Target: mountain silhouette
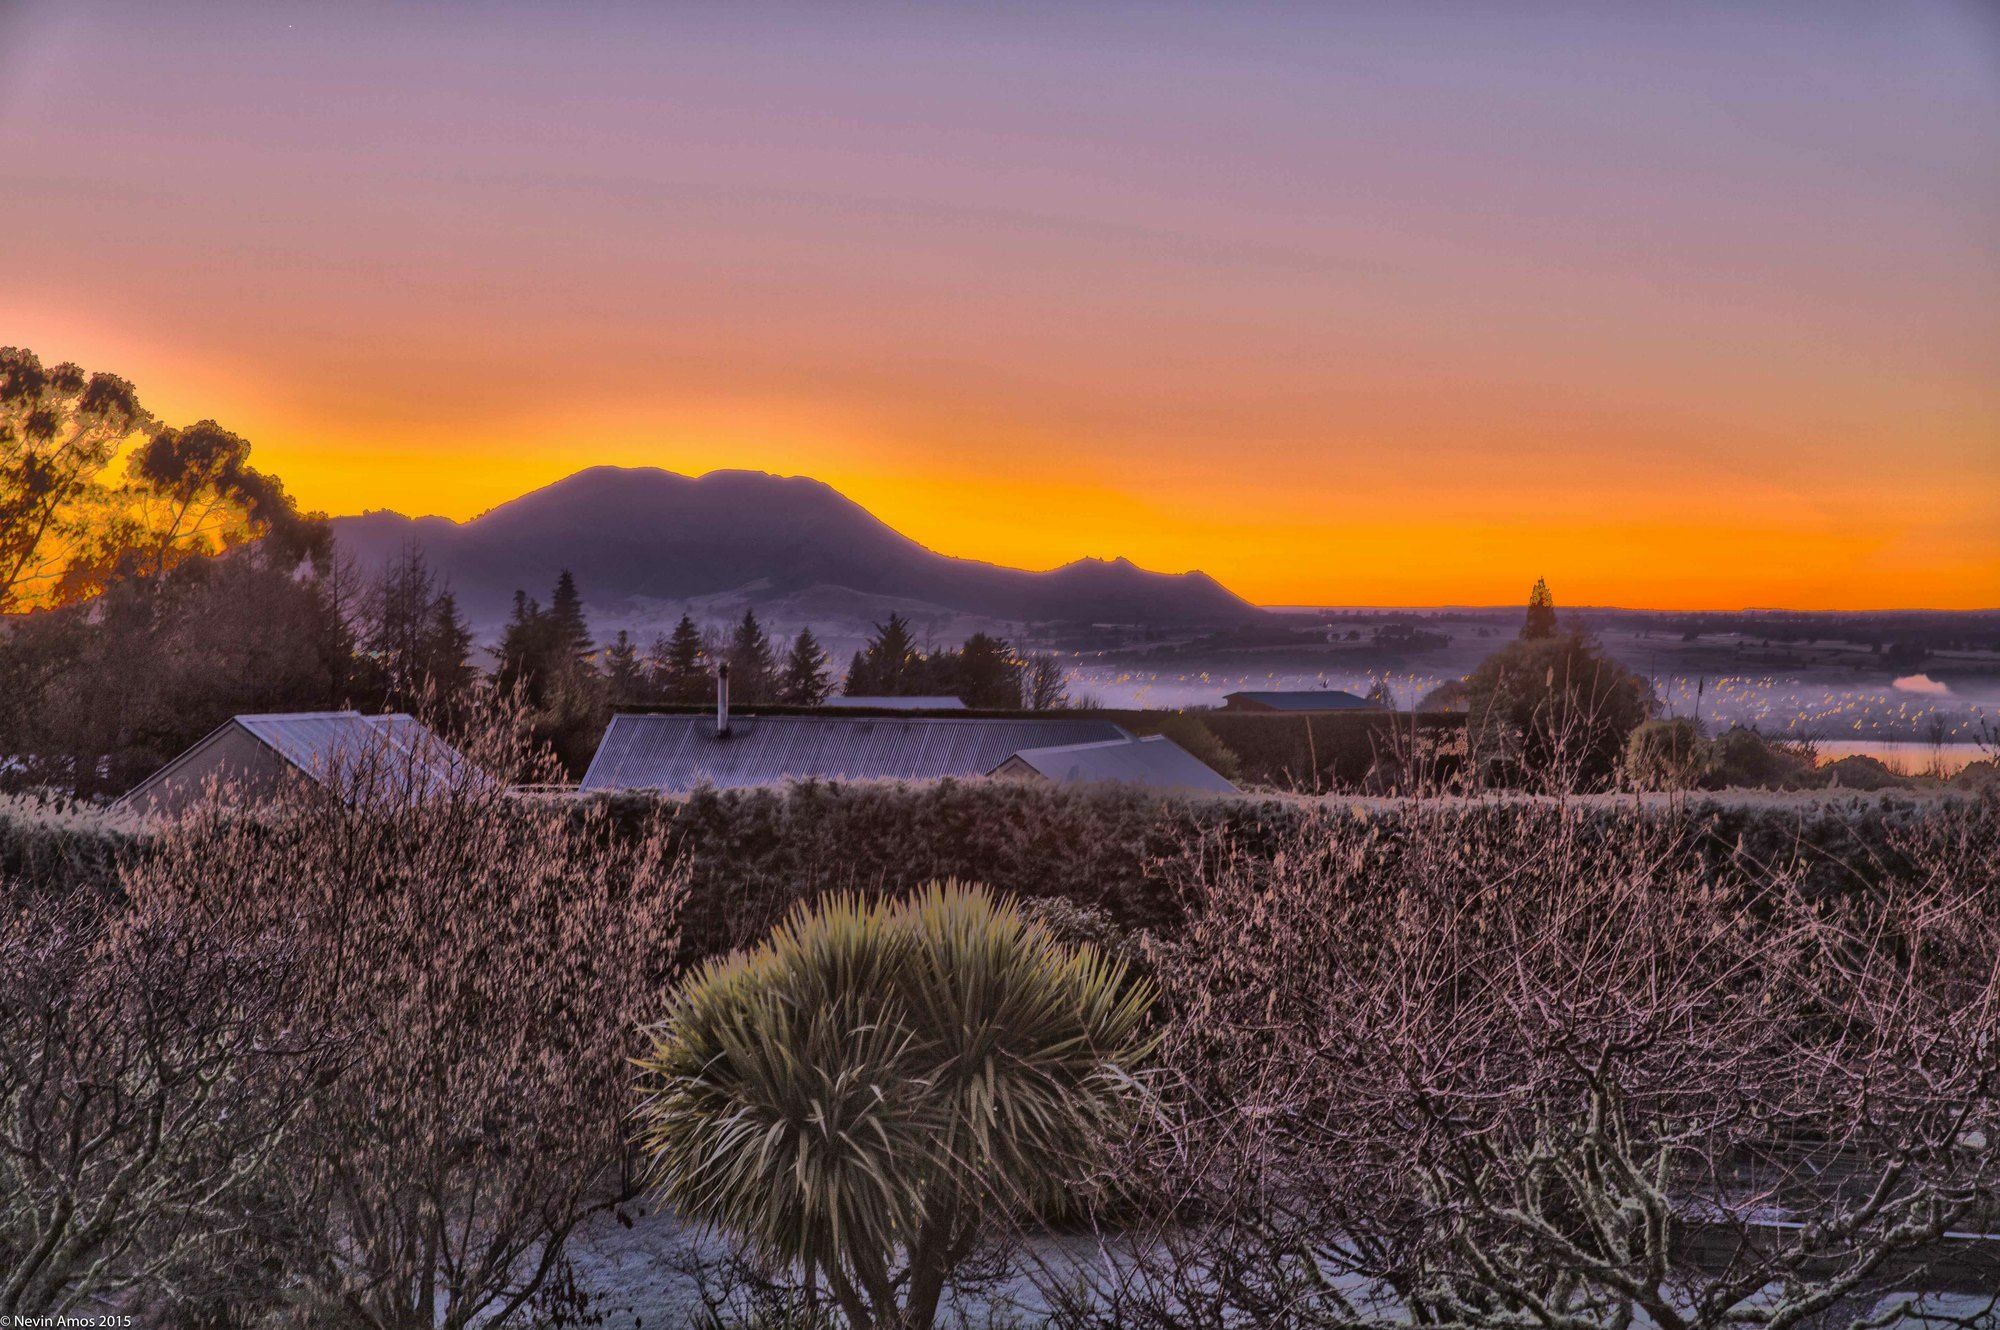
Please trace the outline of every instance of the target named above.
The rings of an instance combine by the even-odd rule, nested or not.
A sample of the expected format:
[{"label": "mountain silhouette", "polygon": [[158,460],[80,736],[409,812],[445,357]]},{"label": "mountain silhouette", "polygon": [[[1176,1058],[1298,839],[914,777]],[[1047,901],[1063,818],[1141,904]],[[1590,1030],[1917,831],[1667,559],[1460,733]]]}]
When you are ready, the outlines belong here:
[{"label": "mountain silhouette", "polygon": [[333,520],[336,539],[367,568],[376,568],[414,544],[449,585],[474,625],[491,625],[506,617],[516,588],[543,598],[561,570],[570,569],[593,610],[734,594],[747,601],[788,599],[793,605],[822,592],[852,602],[852,593],[1002,620],[1041,622],[1106,622],[1174,625],[1242,622],[1262,613],[1203,573],[1164,574],[1142,570],[1127,560],[1082,559],[1042,573],[940,555],[897,532],[827,484],[811,479],[729,469],[693,478],[656,468],[592,467],[506,503],[466,523],[378,511]]}]

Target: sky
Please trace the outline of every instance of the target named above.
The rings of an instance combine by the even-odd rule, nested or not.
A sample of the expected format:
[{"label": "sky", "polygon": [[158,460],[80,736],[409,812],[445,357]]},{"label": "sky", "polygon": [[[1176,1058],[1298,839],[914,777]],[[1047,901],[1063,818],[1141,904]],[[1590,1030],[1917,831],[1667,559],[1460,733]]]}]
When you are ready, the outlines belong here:
[{"label": "sky", "polygon": [[2000,607],[2000,9],[1975,0],[1900,3],[946,4],[141,4],[0,0],[0,342],[126,375],[163,419],[219,419],[310,508],[466,517],[589,464],[815,475],[939,551],[1039,569],[1087,555],[1207,572],[1260,604],[1506,604],[1544,575],[1562,603],[1663,607]]}]

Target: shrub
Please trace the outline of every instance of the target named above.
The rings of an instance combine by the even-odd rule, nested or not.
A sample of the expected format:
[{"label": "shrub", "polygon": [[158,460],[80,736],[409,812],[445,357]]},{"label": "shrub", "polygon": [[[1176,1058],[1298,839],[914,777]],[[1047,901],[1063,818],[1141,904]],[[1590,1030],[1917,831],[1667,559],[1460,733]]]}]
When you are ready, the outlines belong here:
[{"label": "shrub", "polygon": [[1716,754],[1697,722],[1685,716],[1644,721],[1632,731],[1626,742],[1623,764],[1626,777],[1638,788],[1652,790],[1687,790],[1699,787],[1714,778],[1717,766]]},{"label": "shrub", "polygon": [[1992,759],[1979,759],[1971,762],[1954,775],[1950,783],[1955,788],[1967,790],[1981,790],[2000,786],[2000,762]]},{"label": "shrub", "polygon": [[1754,729],[1735,725],[1714,741],[1715,781],[1724,786],[1778,789],[1796,788],[1816,783],[1811,755],[1794,746],[1771,743]]},{"label": "shrub", "polygon": [[1858,754],[1840,758],[1825,765],[1821,772],[1828,783],[1842,788],[1864,791],[1873,791],[1905,785],[1907,781],[1878,759],[1871,756]]},{"label": "shrub", "polygon": [[1106,1279],[1057,1323],[1375,1328],[1409,1325],[1808,1325],[1839,1308],[1838,1324],[1971,1324],[1920,1291],[1952,1255],[1936,1245],[1954,1230],[1988,1231],[2000,1205],[2000,1167],[1988,1126],[1999,1118],[2000,802],[1951,800],[1888,836],[1895,852],[1871,892],[1813,900],[1794,870],[1747,882],[1714,873],[1692,849],[1699,822],[1627,818],[1600,832],[1570,806],[1527,837],[1474,836],[1440,804],[1415,809],[1399,828],[1334,818],[1304,823],[1281,855],[1188,861],[1195,920],[1163,965],[1165,1107],[1124,1161],[1162,1219],[1157,1229],[1105,1255]]},{"label": "shrub", "polygon": [[735,1235],[767,1259],[798,1269],[831,1289],[853,1326],[928,1330],[946,1282],[996,1215],[1046,1216],[1069,1207],[1133,1100],[1131,1072],[1147,1048],[1141,1030],[1150,997],[1089,947],[1071,948],[984,891],[946,883],[894,904],[840,896],[796,913],[757,949],[708,964],[678,994],[642,1063],[643,1139],[668,1199],[684,1214]]},{"label": "shrub", "polygon": [[[35,1100],[20,1130],[102,1142],[103,1165],[39,1169],[25,1193],[0,1179],[0,1259],[19,1252],[16,1202],[77,1229],[29,1246],[86,1253],[99,1288],[145,1280],[149,1301],[193,1317],[222,1307],[240,1315],[289,1303],[375,1326],[518,1325],[561,1262],[568,1233],[614,1195],[628,1137],[629,1070],[645,1005],[668,978],[683,874],[668,861],[659,829],[633,823],[614,835],[606,810],[516,799],[484,773],[529,765],[523,731],[505,718],[465,738],[466,763],[409,758],[450,775],[429,786],[389,777],[374,754],[318,782],[291,780],[253,814],[208,805],[156,831],[120,864],[115,894],[82,879],[63,903],[97,930],[52,956],[13,941],[25,978],[0,996],[0,1105]],[[176,1242],[201,1244],[200,1279],[165,1280]],[[83,1241],[108,1222],[115,1237],[90,1250]],[[370,791],[415,789],[425,798],[368,797]],[[75,1279],[57,1294],[73,1303],[85,1288]]]},{"label": "shrub", "polygon": [[1484,660],[1467,678],[1468,728],[1477,767],[1485,779],[1502,785],[1544,789],[1575,790],[1600,786],[1612,775],[1630,733],[1647,717],[1656,702],[1649,684],[1579,633],[1514,641]]}]

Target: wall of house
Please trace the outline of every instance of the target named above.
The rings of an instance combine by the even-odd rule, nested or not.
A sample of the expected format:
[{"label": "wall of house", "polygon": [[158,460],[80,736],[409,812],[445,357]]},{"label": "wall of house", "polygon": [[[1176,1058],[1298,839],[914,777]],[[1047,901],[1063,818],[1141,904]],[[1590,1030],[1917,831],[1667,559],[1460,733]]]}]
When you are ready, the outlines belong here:
[{"label": "wall of house", "polygon": [[175,816],[203,797],[212,784],[224,788],[233,801],[254,800],[271,792],[291,768],[280,756],[239,726],[232,724],[140,785],[126,798],[137,812]]}]

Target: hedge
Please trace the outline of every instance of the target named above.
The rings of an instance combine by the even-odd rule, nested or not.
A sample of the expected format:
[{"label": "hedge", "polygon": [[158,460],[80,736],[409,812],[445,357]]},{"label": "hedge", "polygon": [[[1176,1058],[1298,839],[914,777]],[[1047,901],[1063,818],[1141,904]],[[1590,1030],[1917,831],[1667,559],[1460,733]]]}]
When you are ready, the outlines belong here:
[{"label": "hedge", "polygon": [[[796,901],[829,890],[901,891],[939,877],[975,881],[1032,898],[1059,898],[1102,913],[1123,930],[1172,931],[1182,915],[1171,865],[1199,844],[1267,859],[1317,816],[1367,820],[1389,836],[1400,835],[1412,805],[1399,800],[1162,796],[1131,789],[1063,787],[1029,782],[948,780],[927,784],[805,782],[781,789],[704,791],[682,798],[630,793],[596,797],[610,811],[613,834],[636,834],[655,816],[669,819],[670,844],[687,858],[694,879],[683,934],[692,953],[707,954],[759,938]],[[1631,817],[1676,818],[1681,847],[1713,875],[1751,881],[1796,871],[1814,894],[1850,890],[1895,868],[1898,832],[1942,805],[1977,803],[1974,795],[1716,795],[1683,800],[1600,795],[1567,804],[1585,835],[1609,836]],[[112,882],[120,856],[141,847],[128,830],[22,819],[0,805],[0,875],[17,884],[51,884],[66,877]],[[1453,819],[1455,836],[1518,847],[1542,844],[1565,812],[1552,801],[1519,796],[1430,803],[1424,809]]]}]

